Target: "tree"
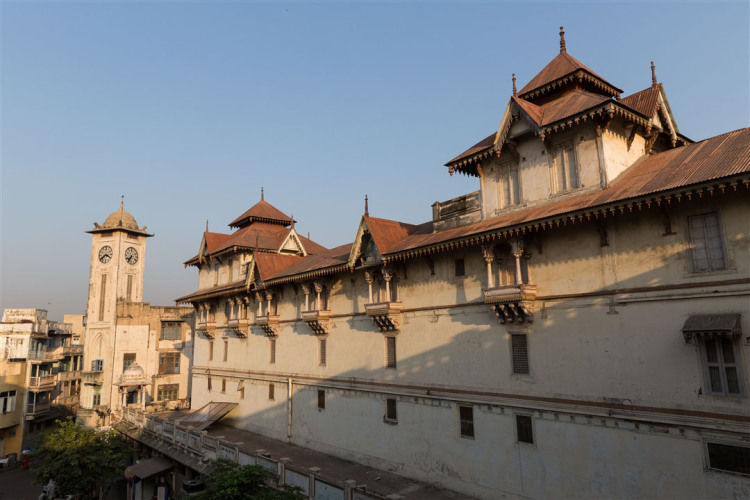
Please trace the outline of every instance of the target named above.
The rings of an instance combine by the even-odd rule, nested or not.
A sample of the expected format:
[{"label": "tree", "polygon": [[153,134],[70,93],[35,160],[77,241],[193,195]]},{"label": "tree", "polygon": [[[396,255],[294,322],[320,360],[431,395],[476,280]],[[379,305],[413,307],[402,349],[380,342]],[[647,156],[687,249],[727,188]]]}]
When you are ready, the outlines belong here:
[{"label": "tree", "polygon": [[284,486],[281,491],[268,485],[271,476],[270,472],[257,465],[241,465],[225,459],[218,459],[212,463],[211,470],[203,477],[207,488],[200,496],[200,500],[243,500],[247,499],[258,500],[299,500],[300,497],[296,494],[294,489]]},{"label": "tree", "polygon": [[101,497],[105,489],[114,479],[122,475],[132,451],[124,437],[115,431],[97,431],[85,428],[68,419],[64,421],[57,420],[55,425],[44,434],[41,445],[31,455],[31,463],[37,483],[46,484],[51,479],[55,482],[59,493],[80,495],[84,498],[96,498],[98,493]]}]

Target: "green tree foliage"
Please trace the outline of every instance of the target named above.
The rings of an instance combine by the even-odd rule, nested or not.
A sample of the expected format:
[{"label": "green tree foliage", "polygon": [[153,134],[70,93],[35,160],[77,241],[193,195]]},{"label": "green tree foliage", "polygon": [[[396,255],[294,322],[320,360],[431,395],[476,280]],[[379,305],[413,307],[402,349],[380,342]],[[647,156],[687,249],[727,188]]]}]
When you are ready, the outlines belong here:
[{"label": "green tree foliage", "polygon": [[259,500],[299,500],[299,496],[290,488],[286,487],[282,490],[275,489],[269,485],[271,474],[260,466],[252,465],[241,465],[225,459],[218,459],[213,464],[208,474],[203,477],[207,488],[200,497],[200,500],[242,500],[246,499]]},{"label": "green tree foliage", "polygon": [[55,481],[58,493],[79,495],[83,498],[95,498],[100,495],[112,481],[123,473],[132,450],[122,435],[114,431],[100,432],[85,428],[69,420],[59,421],[45,433],[41,444],[31,455],[31,464],[35,474],[36,481],[40,484],[46,484],[51,479]]}]

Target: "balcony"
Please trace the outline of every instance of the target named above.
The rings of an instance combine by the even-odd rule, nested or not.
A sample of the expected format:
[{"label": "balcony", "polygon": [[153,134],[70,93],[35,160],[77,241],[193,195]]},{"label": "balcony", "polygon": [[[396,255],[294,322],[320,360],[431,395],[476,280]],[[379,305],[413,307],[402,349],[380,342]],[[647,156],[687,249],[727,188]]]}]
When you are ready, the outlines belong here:
[{"label": "balcony", "polygon": [[268,315],[258,316],[256,318],[256,325],[260,327],[266,334],[268,336],[275,336],[277,335],[280,319],[280,315]]},{"label": "balcony", "polygon": [[389,302],[370,303],[365,305],[366,314],[372,318],[375,323],[382,332],[393,331],[399,330],[401,322],[401,312],[403,305],[401,301],[391,301]]},{"label": "balcony", "polygon": [[35,376],[30,377],[29,384],[29,390],[33,392],[37,392],[48,391],[54,389],[57,384],[57,379],[55,375],[48,375],[44,376]]},{"label": "balcony", "polygon": [[103,385],[103,371],[82,371],[81,376],[82,382],[87,385],[99,386]]},{"label": "balcony", "polygon": [[305,311],[301,313],[301,318],[311,329],[316,335],[327,335],[330,322],[331,312],[330,310],[312,310],[310,311]]},{"label": "balcony", "polygon": [[50,401],[45,401],[41,402],[32,402],[27,404],[26,407],[25,416],[26,420],[32,420],[36,417],[41,415],[49,411],[51,406]]},{"label": "balcony", "polygon": [[63,356],[83,355],[83,345],[77,344],[73,345],[68,345],[63,347]]},{"label": "balcony", "polygon": [[247,337],[251,323],[248,319],[232,319],[228,320],[226,328],[230,330],[238,336],[241,337]]},{"label": "balcony", "polygon": [[198,322],[196,328],[196,333],[201,333],[212,340],[215,336],[216,326],[216,321],[205,321],[203,322]]},{"label": "balcony", "polygon": [[62,348],[56,348],[52,350],[33,350],[29,351],[28,358],[29,360],[45,362],[52,362],[61,360],[64,357]]},{"label": "balcony", "polygon": [[80,369],[75,371],[62,371],[57,374],[58,381],[67,381],[79,379],[81,378],[81,373]]},{"label": "balcony", "polygon": [[490,305],[502,324],[509,323],[529,323],[533,321],[534,303],[537,293],[537,289],[536,285],[530,284],[518,284],[495,287],[483,290],[485,304]]},{"label": "balcony", "polygon": [[71,407],[77,406],[79,403],[79,395],[75,394],[74,395],[62,396],[62,395],[55,398],[54,403],[56,405]]}]

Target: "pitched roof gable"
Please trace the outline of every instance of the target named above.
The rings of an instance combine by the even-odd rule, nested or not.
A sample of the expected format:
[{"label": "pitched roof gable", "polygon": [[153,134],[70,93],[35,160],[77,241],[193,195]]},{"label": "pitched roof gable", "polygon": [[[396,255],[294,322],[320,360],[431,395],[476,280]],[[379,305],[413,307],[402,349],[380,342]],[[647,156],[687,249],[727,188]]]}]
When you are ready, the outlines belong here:
[{"label": "pitched roof gable", "polygon": [[231,227],[244,227],[255,222],[262,222],[274,224],[279,224],[286,226],[292,224],[292,218],[288,216],[266,201],[262,199],[241,215],[228,224]]},{"label": "pitched roof gable", "polygon": [[254,260],[257,276],[262,282],[269,279],[283,270],[301,261],[304,257],[292,255],[265,253],[255,253]]},{"label": "pitched roof gable", "polygon": [[562,81],[576,73],[581,72],[580,77],[586,77],[597,89],[611,96],[617,95],[622,91],[610,83],[567,52],[562,52],[554,58],[535,76],[520,90],[519,96],[526,99],[533,98],[542,93],[546,87],[556,87],[568,82]]}]

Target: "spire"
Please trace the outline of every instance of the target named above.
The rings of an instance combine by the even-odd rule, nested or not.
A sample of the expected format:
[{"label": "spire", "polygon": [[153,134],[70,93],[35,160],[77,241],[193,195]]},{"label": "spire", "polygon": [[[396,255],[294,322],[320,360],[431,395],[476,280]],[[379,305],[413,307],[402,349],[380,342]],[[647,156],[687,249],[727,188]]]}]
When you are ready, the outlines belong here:
[{"label": "spire", "polygon": [[295,227],[295,222],[294,217],[292,212],[291,217],[291,228],[294,229]]},{"label": "spire", "polygon": [[559,31],[560,39],[560,53],[566,53],[566,45],[564,35],[564,27],[560,25],[560,33]]},{"label": "spire", "polygon": [[264,201],[264,189],[265,188],[261,187],[261,201]]},{"label": "spire", "polygon": [[657,84],[657,79],[655,70],[655,66],[654,61],[651,61],[651,70],[652,82],[652,86],[656,86]]},{"label": "spire", "polygon": [[512,75],[512,85],[513,95],[516,96],[517,94],[516,80],[516,76],[514,72]]},{"label": "spire", "polygon": [[368,201],[368,197],[369,196],[365,195],[365,199],[364,214],[365,216],[369,216]]},{"label": "spire", "polygon": [[209,221],[210,220],[206,219],[206,225],[205,232],[208,233],[209,231]]},{"label": "spire", "polygon": [[124,210],[124,195],[121,195],[121,199],[120,212],[122,213]]}]

